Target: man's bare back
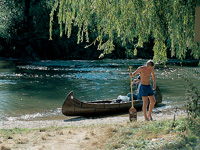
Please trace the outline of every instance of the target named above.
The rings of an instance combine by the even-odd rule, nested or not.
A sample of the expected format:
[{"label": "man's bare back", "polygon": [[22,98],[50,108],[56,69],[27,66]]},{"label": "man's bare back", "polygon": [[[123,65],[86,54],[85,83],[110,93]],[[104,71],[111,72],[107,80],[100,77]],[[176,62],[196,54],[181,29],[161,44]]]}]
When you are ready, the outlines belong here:
[{"label": "man's bare back", "polygon": [[134,76],[139,73],[140,73],[141,80],[141,84],[144,85],[150,85],[150,77],[152,74],[153,83],[153,87],[155,90],[156,86],[155,81],[154,68],[150,66],[142,66],[140,67],[136,70],[136,71],[132,73],[132,76]]}]

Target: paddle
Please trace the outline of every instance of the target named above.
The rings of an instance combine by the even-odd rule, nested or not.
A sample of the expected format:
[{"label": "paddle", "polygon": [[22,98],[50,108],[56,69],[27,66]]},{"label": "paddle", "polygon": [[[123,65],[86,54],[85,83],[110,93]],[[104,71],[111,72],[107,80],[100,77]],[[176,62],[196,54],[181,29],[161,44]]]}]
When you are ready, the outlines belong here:
[{"label": "paddle", "polygon": [[[131,92],[131,94],[132,106],[129,110],[129,117],[130,121],[137,121],[137,112],[133,105],[133,96],[132,83],[132,76],[130,76]],[[131,74],[131,70],[132,66],[129,66],[130,72]]]}]

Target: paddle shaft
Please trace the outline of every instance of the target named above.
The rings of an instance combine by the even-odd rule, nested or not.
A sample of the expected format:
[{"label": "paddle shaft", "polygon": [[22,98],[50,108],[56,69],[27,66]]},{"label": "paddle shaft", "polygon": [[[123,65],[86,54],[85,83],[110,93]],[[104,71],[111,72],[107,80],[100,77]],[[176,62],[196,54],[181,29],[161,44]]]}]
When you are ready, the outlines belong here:
[{"label": "paddle shaft", "polygon": [[[129,117],[130,121],[137,121],[137,112],[135,108],[134,109],[133,100],[133,96],[132,83],[132,76],[130,76],[131,90],[131,94],[132,106],[129,110]],[[131,68],[133,67],[129,66],[130,70],[130,74],[131,72]]]},{"label": "paddle shaft", "polygon": [[[132,82],[132,76],[130,76],[130,80],[131,92],[131,98],[132,104],[132,108],[134,108],[133,103],[133,95]],[[130,70],[130,74],[131,72],[131,70],[132,66],[129,66]]]}]

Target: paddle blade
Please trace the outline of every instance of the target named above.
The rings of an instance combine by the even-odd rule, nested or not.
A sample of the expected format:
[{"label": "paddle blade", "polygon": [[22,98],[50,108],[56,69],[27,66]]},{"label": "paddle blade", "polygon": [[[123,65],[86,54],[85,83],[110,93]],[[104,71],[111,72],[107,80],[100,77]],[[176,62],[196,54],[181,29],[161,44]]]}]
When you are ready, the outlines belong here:
[{"label": "paddle blade", "polygon": [[132,106],[129,110],[129,118],[131,122],[133,121],[137,121],[137,112],[135,108],[133,107]]}]

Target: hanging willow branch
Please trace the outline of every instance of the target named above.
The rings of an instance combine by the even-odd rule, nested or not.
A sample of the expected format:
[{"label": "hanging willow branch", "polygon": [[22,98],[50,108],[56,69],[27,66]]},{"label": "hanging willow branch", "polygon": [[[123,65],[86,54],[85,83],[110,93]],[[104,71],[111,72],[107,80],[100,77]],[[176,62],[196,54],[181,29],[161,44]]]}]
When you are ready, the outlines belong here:
[{"label": "hanging willow branch", "polygon": [[120,38],[123,46],[127,44],[127,42],[131,42],[137,37],[138,42],[135,46],[135,50],[139,47],[143,47],[143,43],[148,41],[149,36],[152,36],[155,40],[155,44],[153,48],[154,52],[154,60],[157,62],[163,62],[167,61],[167,49],[171,49],[171,56],[175,56],[180,59],[185,58],[187,50],[191,49],[191,55],[198,60],[200,56],[200,48],[198,44],[194,42],[194,30],[195,8],[199,1],[200,0],[176,0],[178,1],[170,0],[55,0],[55,2],[50,15],[50,39],[52,39],[52,34],[53,18],[57,11],[58,22],[60,26],[60,36],[62,36],[64,31],[69,38],[71,35],[72,26],[77,26],[79,30],[77,35],[78,39],[78,43],[83,42],[85,38],[88,43],[89,41],[89,33],[90,27],[94,27],[97,35],[96,39],[93,43],[98,43],[98,49],[104,50],[103,54],[111,53],[114,49],[114,45],[113,44],[116,38]]}]

